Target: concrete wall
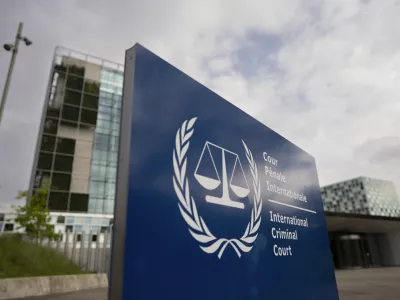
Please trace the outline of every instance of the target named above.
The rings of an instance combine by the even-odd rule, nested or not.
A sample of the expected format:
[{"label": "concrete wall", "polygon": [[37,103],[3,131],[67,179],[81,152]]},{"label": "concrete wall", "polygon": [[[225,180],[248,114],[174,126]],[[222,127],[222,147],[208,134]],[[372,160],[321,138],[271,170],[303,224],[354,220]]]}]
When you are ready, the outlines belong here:
[{"label": "concrete wall", "polygon": [[87,274],[83,275],[50,276],[38,277],[14,278],[0,279],[0,300],[7,299],[15,299],[33,296],[40,296],[44,295],[71,292],[88,289],[102,288],[107,287],[108,283],[106,274]]}]

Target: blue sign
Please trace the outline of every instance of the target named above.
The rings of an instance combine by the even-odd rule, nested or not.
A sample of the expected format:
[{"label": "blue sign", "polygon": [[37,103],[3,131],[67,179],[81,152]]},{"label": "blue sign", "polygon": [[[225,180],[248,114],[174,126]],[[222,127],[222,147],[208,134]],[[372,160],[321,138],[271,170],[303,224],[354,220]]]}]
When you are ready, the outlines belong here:
[{"label": "blue sign", "polygon": [[128,299],[149,300],[169,299],[178,300],[224,300],[265,299],[337,300],[338,296],[320,190],[314,158],[272,130],[141,46],[136,45],[126,53],[123,105],[111,276],[109,296],[112,300]]}]

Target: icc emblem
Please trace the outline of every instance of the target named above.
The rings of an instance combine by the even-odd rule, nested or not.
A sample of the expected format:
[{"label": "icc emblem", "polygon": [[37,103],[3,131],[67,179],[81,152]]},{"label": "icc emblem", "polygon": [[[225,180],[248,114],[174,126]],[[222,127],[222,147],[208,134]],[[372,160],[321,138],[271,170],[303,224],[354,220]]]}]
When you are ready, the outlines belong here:
[{"label": "icc emblem", "polygon": [[[241,163],[237,154],[209,142],[206,142],[201,155],[194,175],[197,180],[205,189],[212,190],[216,189],[222,184],[222,197],[216,197],[208,195],[205,198],[207,202],[227,206],[243,209],[244,207],[243,203],[231,200],[229,193],[229,187],[231,188],[232,192],[241,198],[246,197],[250,191],[243,170]],[[205,159],[211,160],[215,172],[216,178],[207,177],[199,174],[199,168]],[[212,152],[222,156],[222,183]],[[227,158],[230,156],[235,162],[229,179],[227,172]],[[232,182],[235,176],[238,172],[246,187],[243,187],[236,185]],[[212,148],[215,151],[211,151]]]},{"label": "icc emblem", "polygon": [[[249,148],[243,140],[244,151],[250,167],[254,190],[254,205],[251,213],[249,222],[242,236],[237,238],[231,238],[217,237],[212,234],[202,217],[198,214],[196,203],[190,193],[189,183],[186,172],[187,168],[187,152],[189,148],[191,138],[194,132],[194,127],[197,117],[190,120],[186,120],[178,130],[176,135],[175,144],[175,148],[173,152],[173,165],[174,169],[173,186],[178,198],[178,206],[181,213],[189,228],[189,232],[198,243],[201,249],[205,252],[210,254],[217,253],[218,258],[221,258],[227,246],[230,245],[235,251],[240,258],[243,253],[251,251],[257,238],[261,220],[262,199],[261,198],[260,185],[256,163]],[[244,203],[233,200],[230,195],[235,195],[239,198],[243,198],[249,195],[250,191],[248,183],[241,163],[238,154],[206,141],[195,170],[194,176],[201,186],[207,190],[214,190],[219,187],[222,188],[222,196],[218,197],[207,195],[204,200],[211,203],[239,209],[244,209]],[[212,176],[201,174],[202,166],[207,163],[215,171]],[[232,163],[233,168],[228,168],[228,161]],[[217,163],[216,155],[221,161],[221,163]]]}]

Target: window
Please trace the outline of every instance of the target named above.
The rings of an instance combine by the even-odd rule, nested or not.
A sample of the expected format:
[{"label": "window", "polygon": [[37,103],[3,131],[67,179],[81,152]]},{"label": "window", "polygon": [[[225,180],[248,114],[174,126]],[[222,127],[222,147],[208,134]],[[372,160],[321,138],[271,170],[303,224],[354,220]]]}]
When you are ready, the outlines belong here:
[{"label": "window", "polygon": [[0,214],[0,222],[3,222],[4,220],[4,214]]},{"label": "window", "polygon": [[54,170],[58,171],[67,172],[72,172],[73,161],[73,157],[62,155],[56,154],[54,164]]},{"label": "window", "polygon": [[60,113],[60,109],[58,108],[48,107],[46,111],[46,117],[59,118]]},{"label": "window", "polygon": [[100,230],[101,233],[109,232],[109,227],[107,226],[102,226]]},{"label": "window", "polygon": [[52,190],[58,190],[69,191],[70,187],[71,179],[71,175],[69,174],[65,174],[53,173],[53,175],[51,183],[52,186],[51,187]]},{"label": "window", "polygon": [[83,101],[83,102],[82,106],[88,108],[97,110],[98,108],[99,99],[98,96],[94,95],[84,94]]},{"label": "window", "polygon": [[92,165],[91,172],[91,179],[93,180],[97,180],[104,181],[106,176],[106,167],[104,166],[96,165]]},{"label": "window", "polygon": [[105,213],[108,214],[112,214],[114,209],[114,201],[108,200],[106,201],[105,202]]},{"label": "window", "polygon": [[59,64],[55,65],[54,69],[59,73],[65,73],[66,71],[66,66],[62,64]]},{"label": "window", "polygon": [[92,181],[90,185],[90,195],[93,197],[98,197],[102,198],[104,195],[105,190],[104,187],[104,182]]},{"label": "window", "polygon": [[84,79],[76,76],[72,75],[69,74],[67,78],[66,88],[75,90],[79,91],[82,91],[83,87]]},{"label": "window", "polygon": [[50,191],[48,203],[48,207],[50,210],[59,211],[67,211],[68,205],[68,193],[60,192]]},{"label": "window", "polygon": [[92,242],[96,242],[97,240],[97,235],[92,235]]},{"label": "window", "polygon": [[41,150],[44,151],[54,152],[56,138],[52,136],[44,135],[43,135],[41,143]]},{"label": "window", "polygon": [[58,121],[54,119],[46,118],[44,125],[44,132],[47,133],[51,134],[55,134],[57,133]]},{"label": "window", "polygon": [[84,77],[85,72],[85,68],[83,67],[82,67],[75,65],[69,65],[68,68],[68,73],[71,74],[82,77]]},{"label": "window", "polygon": [[73,216],[70,216],[66,217],[66,224],[74,224],[75,217]]},{"label": "window", "polygon": [[71,225],[67,225],[65,231],[66,232],[72,232],[73,230],[73,226]]},{"label": "window", "polygon": [[96,134],[94,144],[95,142],[95,147],[98,149],[108,149],[109,143],[109,136],[104,134]]},{"label": "window", "polygon": [[79,108],[66,105],[63,105],[62,115],[62,119],[65,120],[73,121],[74,122],[78,122],[79,118]]},{"label": "window", "polygon": [[96,95],[99,95],[100,89],[100,84],[98,82],[90,81],[86,80],[84,84],[84,89],[85,93]]},{"label": "window", "polygon": [[71,121],[65,120],[61,120],[60,123],[61,125],[72,128],[76,128],[78,127],[78,123]]},{"label": "window", "polygon": [[38,169],[49,170],[51,169],[52,164],[53,154],[51,154],[40,152],[39,156],[38,165]]},{"label": "window", "polygon": [[57,142],[57,153],[62,153],[67,154],[74,155],[75,151],[75,143],[76,143],[74,139],[62,138],[58,137]]},{"label": "window", "polygon": [[112,111],[112,107],[111,106],[107,106],[101,105],[99,107],[99,114],[100,112],[102,116],[105,115],[111,115]]},{"label": "window", "polygon": [[88,194],[83,194],[71,193],[70,206],[69,210],[75,212],[87,212],[88,210]]},{"label": "window", "polygon": [[6,232],[10,232],[14,230],[14,224],[10,223],[6,223],[4,226],[4,231]]},{"label": "window", "polygon": [[58,216],[57,219],[57,224],[64,224],[65,222],[65,217],[63,216]]},{"label": "window", "polygon": [[94,125],[96,125],[97,117],[97,111],[88,110],[86,109],[82,109],[81,114],[81,122],[84,123]]},{"label": "window", "polygon": [[73,105],[80,106],[81,102],[82,93],[78,91],[66,90],[64,99],[64,103],[72,104]]},{"label": "window", "polygon": [[112,151],[118,152],[116,151],[118,151],[119,143],[119,138],[117,137],[110,137],[109,149]]}]

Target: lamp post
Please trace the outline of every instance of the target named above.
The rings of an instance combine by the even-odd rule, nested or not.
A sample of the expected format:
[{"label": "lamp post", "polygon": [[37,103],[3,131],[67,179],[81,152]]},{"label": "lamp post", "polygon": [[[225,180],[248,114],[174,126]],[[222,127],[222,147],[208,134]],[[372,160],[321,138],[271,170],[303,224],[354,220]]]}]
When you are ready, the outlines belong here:
[{"label": "lamp post", "polygon": [[13,70],[18,50],[20,40],[24,42],[26,46],[29,46],[33,43],[26,37],[22,36],[22,32],[23,24],[24,23],[20,22],[18,28],[18,30],[16,35],[14,44],[4,44],[3,47],[6,51],[12,51],[11,61],[10,62],[8,71],[4,87],[0,105],[0,125],[1,123],[2,117],[10,84]]}]

